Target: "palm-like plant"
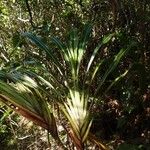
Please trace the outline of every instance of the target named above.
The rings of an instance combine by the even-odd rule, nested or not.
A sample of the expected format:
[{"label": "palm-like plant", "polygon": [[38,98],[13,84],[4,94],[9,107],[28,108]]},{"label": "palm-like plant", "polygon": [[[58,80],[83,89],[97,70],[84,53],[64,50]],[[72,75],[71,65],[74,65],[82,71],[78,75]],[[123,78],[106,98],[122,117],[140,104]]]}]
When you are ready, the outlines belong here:
[{"label": "palm-like plant", "polygon": [[55,118],[54,119],[53,113],[52,113],[50,108],[45,99],[40,93],[37,87],[38,86],[34,80],[27,76],[21,76],[16,78],[16,75],[12,75],[7,78],[8,74],[7,74],[3,72],[2,71],[0,75],[12,81],[11,82],[9,85],[2,81],[0,81],[0,100],[8,106],[10,107],[18,113],[37,124],[38,125],[46,129],[51,135],[55,140],[60,147],[64,148],[64,147],[59,138],[58,135]]},{"label": "palm-like plant", "polygon": [[[55,117],[50,108],[48,103],[40,93],[41,92],[51,97],[59,107],[68,121],[67,130],[70,137],[76,146],[78,150],[83,150],[85,141],[89,138],[89,133],[92,122],[89,111],[90,108],[89,101],[91,98],[90,88],[94,80],[99,69],[104,62],[103,59],[96,63],[97,64],[93,66],[96,55],[100,49],[102,45],[103,45],[110,41],[114,34],[111,34],[103,38],[102,42],[95,48],[86,66],[85,65],[82,71],[83,58],[87,48],[87,43],[90,37],[91,31],[91,26],[86,24],[80,39],[76,30],[74,30],[70,33],[70,37],[67,44],[63,44],[61,41],[54,37],[52,37],[52,41],[57,47],[57,52],[61,57],[57,58],[55,54],[41,39],[30,33],[23,33],[27,37],[41,49],[39,50],[45,51],[49,62],[51,66],[48,72],[49,74],[47,78],[36,73],[32,71],[24,71],[28,76],[21,77],[17,79],[11,76],[13,82],[13,86],[7,84],[2,81],[0,83],[0,99],[8,105],[10,103],[15,106],[15,110],[38,124],[48,130],[53,137],[60,145],[64,150],[65,148],[58,136],[56,124]],[[108,76],[116,67],[122,58],[130,47],[130,46],[125,49],[121,49],[119,53],[115,57],[110,66],[106,71],[103,76],[99,84],[92,95],[92,99],[96,98],[98,92]],[[107,148],[99,143],[102,149],[107,149]],[[46,91],[46,88],[49,88],[49,91]],[[47,67],[44,67],[46,72]],[[12,87],[15,85],[17,87]],[[55,71],[57,74],[56,76]]]}]

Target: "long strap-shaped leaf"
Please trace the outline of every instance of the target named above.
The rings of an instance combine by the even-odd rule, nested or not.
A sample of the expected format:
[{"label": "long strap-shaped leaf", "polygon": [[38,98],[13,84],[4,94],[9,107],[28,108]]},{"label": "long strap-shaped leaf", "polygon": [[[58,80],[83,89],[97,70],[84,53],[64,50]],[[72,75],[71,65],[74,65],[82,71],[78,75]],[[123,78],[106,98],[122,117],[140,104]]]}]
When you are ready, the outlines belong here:
[{"label": "long strap-shaped leaf", "polygon": [[21,107],[23,106],[16,104],[18,103],[13,102],[13,100],[2,94],[0,94],[0,101],[1,101],[10,107],[19,114],[20,114],[28,119],[32,121],[36,124],[48,130],[48,125],[43,118],[42,119],[39,115],[34,112],[30,111],[31,110],[24,108],[26,107]]},{"label": "long strap-shaped leaf", "polygon": [[87,103],[88,99],[87,98],[84,94],[84,93],[74,90],[70,90],[69,97],[67,99],[67,103],[64,103],[64,105],[61,105],[61,109],[62,109],[65,115],[69,121],[69,122],[71,126],[72,132],[72,138],[77,148],[78,147],[79,149],[83,149],[83,144],[86,140],[88,136],[89,131],[92,123],[92,121],[89,117],[89,113],[87,109]]},{"label": "long strap-shaped leaf", "polygon": [[24,35],[22,36],[25,36],[30,39],[30,40],[36,44],[36,46],[38,46],[41,50],[45,51],[48,56],[52,62],[61,74],[62,74],[63,70],[62,66],[61,68],[61,63],[57,60],[53,53],[51,49],[49,48],[48,47],[41,39],[31,33],[27,32],[26,32],[22,34]]},{"label": "long strap-shaped leaf", "polygon": [[109,34],[109,35],[104,37],[102,41],[94,50],[88,64],[86,71],[87,74],[88,72],[89,71],[92,64],[97,53],[101,47],[103,45],[109,42],[113,36],[115,34]]},{"label": "long strap-shaped leaf", "polygon": [[[53,115],[49,110],[48,106],[45,101],[44,101],[36,89],[34,95],[31,92],[29,93],[28,94],[29,90],[25,90],[27,89],[27,87],[25,88],[24,87],[25,86],[20,83],[23,87],[20,86],[18,89],[15,88],[2,81],[0,81],[0,86],[1,100],[7,104],[13,104],[17,109],[14,110],[19,113],[37,124],[42,127],[49,130],[49,131],[54,138],[58,137],[58,135],[55,120]],[[34,92],[34,89],[33,90]]]},{"label": "long strap-shaped leaf", "polygon": [[113,61],[109,66],[109,67],[106,71],[103,77],[102,76],[102,81],[101,79],[100,83],[97,88],[94,94],[96,97],[96,95],[99,91],[99,90],[103,84],[110,73],[116,68],[123,56],[125,56],[125,55],[131,48],[132,47],[136,44],[135,43],[131,43],[126,49],[124,48],[123,47],[115,57]]}]

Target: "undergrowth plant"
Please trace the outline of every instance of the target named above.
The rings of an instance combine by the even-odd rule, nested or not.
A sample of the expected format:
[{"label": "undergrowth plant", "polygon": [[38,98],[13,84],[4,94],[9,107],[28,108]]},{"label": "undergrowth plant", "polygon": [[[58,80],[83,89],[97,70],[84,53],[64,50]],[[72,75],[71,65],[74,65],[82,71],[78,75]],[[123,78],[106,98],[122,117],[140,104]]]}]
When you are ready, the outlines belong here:
[{"label": "undergrowth plant", "polygon": [[[93,49],[90,57],[86,57],[88,53],[88,42],[90,39],[92,30],[91,25],[85,25],[82,33],[80,33],[74,29],[70,32],[68,40],[64,43],[55,37],[50,37],[54,47],[49,46],[39,37],[29,32],[22,34],[38,47],[40,52],[44,52],[43,61],[37,59],[40,63],[40,68],[35,69],[28,67],[21,67],[9,72],[1,71],[0,76],[8,80],[6,81],[0,80],[0,100],[9,106],[13,105],[14,110],[47,130],[50,135],[54,138],[55,142],[59,145],[60,149],[69,149],[62,141],[60,138],[58,128],[58,124],[61,124],[74,145],[79,150],[87,149],[86,145],[87,141],[91,141],[91,144],[96,144],[102,149],[110,149],[103,144],[89,131],[92,124],[91,110],[92,110],[93,104],[98,97],[97,96],[107,78],[113,71],[128,51],[134,45],[132,43],[121,49],[113,58],[109,66],[105,71],[91,93],[92,84],[98,81],[96,79],[99,71],[106,61],[105,58],[97,59],[97,56],[100,50],[107,46],[107,44],[117,35],[114,33],[104,36],[100,43]],[[106,91],[111,89],[111,88],[118,80],[126,75],[128,71],[126,71],[112,82]],[[58,120],[61,113],[61,121]],[[39,71],[42,67],[42,73]]]}]

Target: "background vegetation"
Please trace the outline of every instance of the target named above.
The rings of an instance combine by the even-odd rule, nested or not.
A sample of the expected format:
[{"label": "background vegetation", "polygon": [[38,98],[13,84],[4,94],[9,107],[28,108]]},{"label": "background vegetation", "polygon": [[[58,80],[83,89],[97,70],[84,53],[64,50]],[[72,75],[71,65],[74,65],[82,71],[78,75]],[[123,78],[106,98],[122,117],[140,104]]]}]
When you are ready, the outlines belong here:
[{"label": "background vegetation", "polygon": [[[116,149],[120,150],[131,149],[131,150],[144,149],[148,150],[150,146],[150,79],[150,6],[149,0],[67,0],[8,0],[10,1],[0,0],[0,99],[2,102],[0,104],[0,146],[4,149],[30,149],[67,149],[72,150],[75,146],[79,149]],[[40,126],[34,125],[12,111],[12,109]],[[51,136],[46,139],[47,136],[43,128],[47,129]]]}]

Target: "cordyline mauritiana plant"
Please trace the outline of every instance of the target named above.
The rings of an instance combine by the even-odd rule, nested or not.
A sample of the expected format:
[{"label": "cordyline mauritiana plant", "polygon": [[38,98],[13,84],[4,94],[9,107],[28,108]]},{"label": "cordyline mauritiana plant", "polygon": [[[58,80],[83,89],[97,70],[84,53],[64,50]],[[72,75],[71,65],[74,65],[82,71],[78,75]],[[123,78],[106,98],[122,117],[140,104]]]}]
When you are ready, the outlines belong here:
[{"label": "cordyline mauritiana plant", "polygon": [[[40,50],[46,52],[46,57],[52,69],[48,69],[48,77],[46,78],[30,70],[24,70],[24,73],[19,72],[19,71],[11,73],[0,72],[0,77],[7,79],[7,83],[0,79],[0,100],[9,106],[13,106],[14,110],[18,113],[29,119],[34,122],[38,125],[44,128],[49,132],[61,149],[67,149],[60,139],[58,134],[56,117],[53,112],[51,105],[46,99],[45,95],[51,99],[53,99],[53,103],[55,103],[61,111],[64,117],[68,120],[68,124],[65,124],[66,134],[68,134],[70,138],[78,150],[83,150],[87,140],[91,141],[98,145],[102,149],[109,149],[99,142],[90,132],[90,128],[92,123],[92,119],[90,116],[90,109],[92,105],[90,105],[89,100],[91,97],[89,90],[96,76],[99,69],[104,61],[103,59],[93,65],[96,55],[101,48],[101,47],[112,39],[113,34],[104,37],[101,42],[93,51],[89,60],[82,70],[81,65],[84,57],[86,53],[87,43],[90,37],[91,31],[91,25],[85,25],[83,32],[80,38],[76,30],[73,30],[70,34],[67,44],[63,44],[61,41],[54,37],[51,38],[52,41],[56,46],[58,50],[57,52],[60,56],[58,59],[52,49],[47,46],[41,39],[31,33],[24,33],[23,35],[26,37],[39,47]],[[93,101],[94,100],[99,90],[105,81],[107,77],[116,67],[122,58],[131,46],[130,46],[125,49],[121,49],[120,51],[114,58],[108,69],[107,69],[95,90],[92,96]],[[81,83],[81,77],[80,72],[81,70],[83,75]],[[54,69],[58,73],[56,74],[54,73]],[[121,77],[127,73],[125,72]]]}]

